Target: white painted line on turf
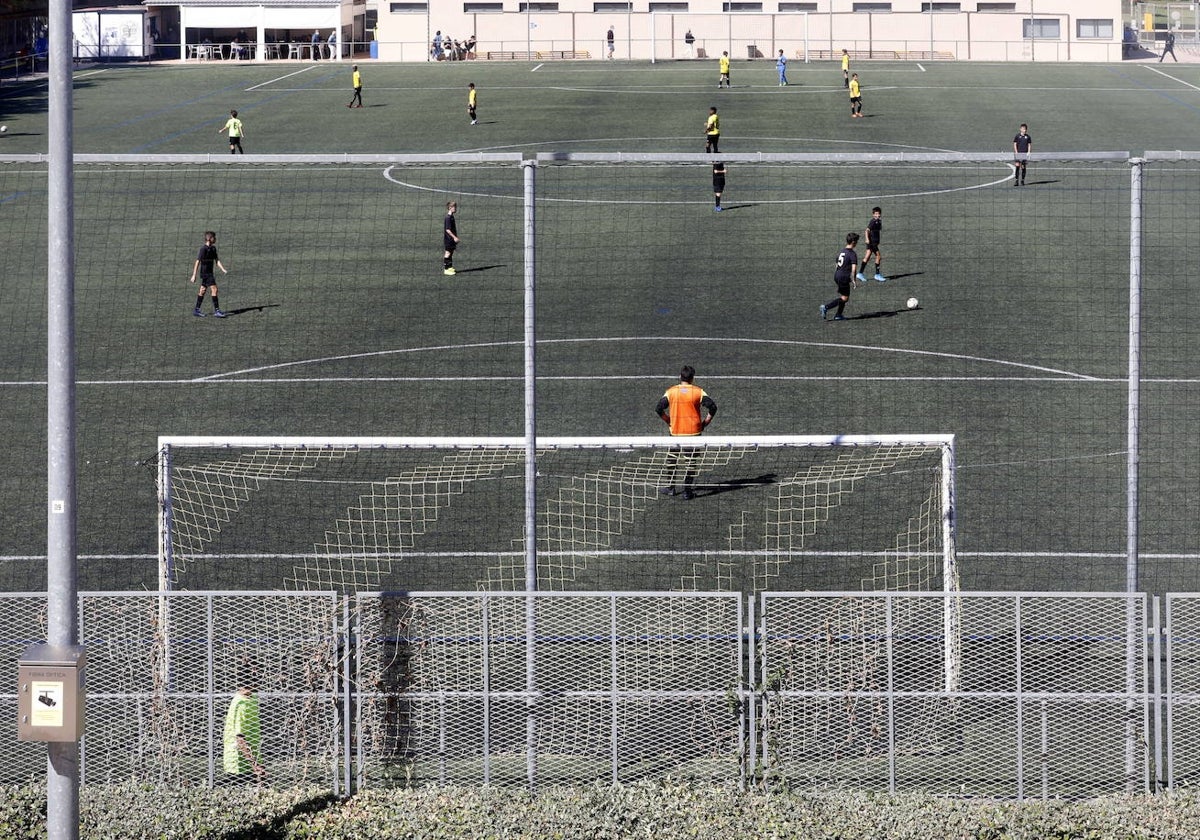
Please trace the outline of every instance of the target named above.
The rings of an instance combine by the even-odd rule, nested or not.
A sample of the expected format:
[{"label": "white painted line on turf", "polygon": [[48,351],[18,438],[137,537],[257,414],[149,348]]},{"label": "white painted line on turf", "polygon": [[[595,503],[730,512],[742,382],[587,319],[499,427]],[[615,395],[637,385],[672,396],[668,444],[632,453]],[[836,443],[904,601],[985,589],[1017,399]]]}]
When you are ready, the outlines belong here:
[{"label": "white painted line on turf", "polygon": [[545,64],[538,64],[532,68],[530,72],[535,72],[542,68]]},{"label": "white painted line on turf", "polygon": [[917,63],[916,67],[917,66],[921,72],[926,72],[926,70],[922,64],[921,63]]},{"label": "white painted line on turf", "polygon": [[[781,339],[721,338],[689,338],[658,336],[628,336],[558,339],[540,340],[541,345],[656,341],[758,344],[857,350],[902,355],[908,355],[1003,366],[1068,378],[1072,380],[1095,382],[1102,381],[1099,377],[1033,364],[967,354],[889,347],[873,345]],[[301,359],[197,377],[186,381],[195,383],[217,381],[275,370],[330,363],[355,359],[412,354],[426,352],[439,352],[522,346],[522,342],[516,340],[369,351],[325,357]]]},{"label": "white painted line on turf", "polygon": [[[991,181],[959,187],[896,193],[874,193],[858,196],[829,196],[816,198],[756,199],[749,203],[757,205],[794,205],[867,201],[882,198],[889,199],[940,195],[985,189],[1009,182],[1014,170],[1012,164],[999,164],[1006,170],[1004,175]],[[563,198],[540,196],[539,201],[545,202],[596,205],[674,206],[698,204],[709,205],[709,200],[691,200],[685,201],[663,200],[578,198]],[[503,195],[486,192],[476,192],[425,186],[399,180],[391,175],[396,166],[390,165],[382,172],[385,179],[399,186],[417,191],[494,199],[508,199],[521,202],[524,198],[519,195]]]},{"label": "white painted line on turf", "polygon": [[283,80],[317,68],[313,65],[264,82],[245,89],[248,92],[271,85]]},{"label": "white painted line on turf", "polygon": [[85,78],[103,73],[109,72],[109,68],[104,68],[102,69],[92,70],[78,73],[73,75],[73,79]]},{"label": "white painted line on turf", "polygon": [[1200,90],[1198,86],[1185,81],[1163,70],[1147,65],[1143,65],[1153,72],[1157,73],[1162,76],[1194,90]]}]

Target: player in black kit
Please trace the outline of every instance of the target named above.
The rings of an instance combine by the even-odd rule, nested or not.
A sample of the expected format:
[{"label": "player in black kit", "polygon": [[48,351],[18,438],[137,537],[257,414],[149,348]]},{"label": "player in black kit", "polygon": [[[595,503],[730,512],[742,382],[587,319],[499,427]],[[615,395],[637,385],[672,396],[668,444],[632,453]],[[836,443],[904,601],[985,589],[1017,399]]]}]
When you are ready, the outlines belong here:
[{"label": "player in black kit", "polygon": [[850,295],[851,285],[858,262],[858,258],[854,248],[860,238],[858,234],[854,232],[846,233],[846,245],[840,252],[837,259],[834,278],[838,291],[838,295],[825,304],[820,305],[820,312],[821,320],[825,322],[827,312],[836,307],[836,311],[833,320],[837,321],[846,320],[843,312]]}]

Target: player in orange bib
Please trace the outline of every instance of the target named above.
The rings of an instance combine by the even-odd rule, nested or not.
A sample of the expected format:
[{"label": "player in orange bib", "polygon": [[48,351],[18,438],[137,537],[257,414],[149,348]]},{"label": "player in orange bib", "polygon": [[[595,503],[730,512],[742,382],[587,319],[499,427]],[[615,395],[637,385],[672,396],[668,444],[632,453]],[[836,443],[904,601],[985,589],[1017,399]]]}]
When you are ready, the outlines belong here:
[{"label": "player in orange bib", "polygon": [[[656,410],[661,419],[669,425],[671,436],[698,436],[712,422],[717,410],[716,402],[701,388],[694,384],[694,367],[685,364],[680,371],[680,382],[667,390],[659,400]],[[668,484],[659,491],[666,495],[675,495],[675,478],[681,460],[689,463],[694,453],[680,449],[672,452],[669,458]],[[696,475],[695,467],[686,463],[683,485],[683,495],[685,499],[694,498],[695,494],[692,488]]]}]

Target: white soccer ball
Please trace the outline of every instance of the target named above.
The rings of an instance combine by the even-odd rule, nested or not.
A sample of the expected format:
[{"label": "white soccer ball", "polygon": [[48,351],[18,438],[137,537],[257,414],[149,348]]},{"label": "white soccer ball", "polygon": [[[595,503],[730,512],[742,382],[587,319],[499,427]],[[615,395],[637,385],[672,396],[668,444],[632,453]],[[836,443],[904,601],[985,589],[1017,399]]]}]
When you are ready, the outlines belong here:
[{"label": "white soccer ball", "polygon": [[5,125],[0,125],[0,133],[6,133],[7,131],[7,126]]},{"label": "white soccer ball", "polygon": [[907,300],[906,305],[908,309],[914,309],[918,307],[919,303],[918,299],[915,297],[911,297]]}]

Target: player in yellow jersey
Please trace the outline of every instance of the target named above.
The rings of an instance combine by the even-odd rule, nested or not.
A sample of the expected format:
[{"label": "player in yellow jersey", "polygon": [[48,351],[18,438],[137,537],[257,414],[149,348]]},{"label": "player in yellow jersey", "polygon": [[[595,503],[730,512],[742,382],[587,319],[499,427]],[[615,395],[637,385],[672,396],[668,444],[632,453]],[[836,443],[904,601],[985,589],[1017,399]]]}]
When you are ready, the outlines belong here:
[{"label": "player in yellow jersey", "polygon": [[352,86],[354,91],[352,100],[347,106],[348,108],[363,107],[361,94],[362,88],[362,81],[360,72],[357,65],[352,65]]},{"label": "player in yellow jersey", "polygon": [[468,84],[468,93],[467,110],[470,120],[471,125],[477,125],[477,93],[475,84],[472,82]]},{"label": "player in yellow jersey", "polygon": [[[680,382],[667,390],[657,403],[656,412],[669,427],[672,436],[698,436],[712,422],[717,410],[716,403],[705,391],[694,384],[695,369],[689,365],[683,365],[680,374]],[[690,463],[694,452],[680,448],[672,451],[669,457],[668,485],[659,490],[665,495],[675,495],[675,479],[681,460],[684,464],[683,497],[690,500],[695,494],[692,488],[696,475],[696,468]]]},{"label": "player in yellow jersey", "polygon": [[719,59],[719,78],[717,87],[720,89],[723,82],[726,87],[731,87],[730,76],[730,61],[728,52],[726,50]]},{"label": "player in yellow jersey", "polygon": [[241,142],[244,135],[244,129],[242,121],[238,118],[238,114],[237,110],[230,110],[230,117],[222,128],[218,129],[218,133],[228,131],[230,154],[240,153],[244,153]]},{"label": "player in yellow jersey", "polygon": [[862,110],[862,100],[860,86],[856,72],[851,76],[849,84],[849,90],[852,118],[856,118],[863,117]]},{"label": "player in yellow jersey", "polygon": [[842,51],[841,64],[845,87],[849,89],[850,77],[849,69],[850,61],[850,57],[847,49],[843,48]]},{"label": "player in yellow jersey", "polygon": [[720,123],[717,108],[714,106],[709,108],[709,112],[705,126],[705,137],[706,141],[705,150],[708,153],[719,153],[720,127]]}]

